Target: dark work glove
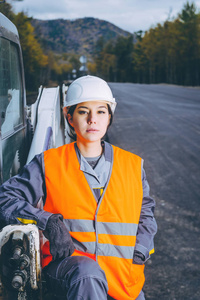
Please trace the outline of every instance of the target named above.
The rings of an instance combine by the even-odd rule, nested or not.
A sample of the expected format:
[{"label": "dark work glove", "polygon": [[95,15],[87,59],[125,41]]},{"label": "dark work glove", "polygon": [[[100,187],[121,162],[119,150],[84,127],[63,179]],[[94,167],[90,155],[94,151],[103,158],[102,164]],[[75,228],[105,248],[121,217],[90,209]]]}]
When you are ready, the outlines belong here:
[{"label": "dark work glove", "polygon": [[140,264],[140,265],[144,264],[145,260],[145,256],[140,252],[136,250],[134,253],[133,259],[133,263],[136,264]]},{"label": "dark work glove", "polygon": [[44,233],[45,237],[49,239],[50,245],[50,252],[53,256],[53,260],[58,259],[64,257],[71,256],[73,253],[75,248],[71,237],[67,229],[62,220],[64,220],[63,219],[62,215],[58,214],[53,214],[53,215],[49,217]]}]

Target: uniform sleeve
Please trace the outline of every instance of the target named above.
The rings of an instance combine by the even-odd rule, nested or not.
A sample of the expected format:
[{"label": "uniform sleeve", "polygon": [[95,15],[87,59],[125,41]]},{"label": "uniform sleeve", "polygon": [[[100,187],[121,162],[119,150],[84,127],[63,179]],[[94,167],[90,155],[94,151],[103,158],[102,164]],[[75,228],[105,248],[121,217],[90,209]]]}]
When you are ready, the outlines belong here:
[{"label": "uniform sleeve", "polygon": [[22,171],[17,175],[11,178],[3,184],[0,188],[0,226],[1,228],[7,225],[12,224],[27,224],[31,223],[37,225],[39,229],[44,230],[49,217],[52,214],[46,212],[42,209],[37,208],[37,204],[41,198],[46,199],[46,187],[45,182],[44,169],[43,154],[38,154],[40,155],[35,156],[31,162],[23,167]]},{"label": "uniform sleeve", "polygon": [[142,169],[142,176],[143,194],[143,198],[140,218],[138,228],[136,239],[136,243],[133,262],[138,263],[144,263],[149,259],[150,255],[150,254],[154,253],[154,237],[157,231],[157,225],[156,221],[154,217],[154,213],[155,203],[154,199],[150,197],[149,192],[150,190],[149,185],[147,181],[146,176],[144,169]]}]

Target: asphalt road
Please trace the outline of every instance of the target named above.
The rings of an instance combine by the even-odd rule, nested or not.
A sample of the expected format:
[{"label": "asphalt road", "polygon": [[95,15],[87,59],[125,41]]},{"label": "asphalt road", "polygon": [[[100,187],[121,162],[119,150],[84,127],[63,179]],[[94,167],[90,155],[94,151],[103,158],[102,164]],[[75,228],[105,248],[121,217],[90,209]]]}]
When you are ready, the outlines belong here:
[{"label": "asphalt road", "polygon": [[155,253],[147,263],[145,272],[146,278],[144,289],[146,300],[200,300],[200,294],[200,89],[163,85],[147,85],[124,83],[110,83],[111,88],[118,103],[113,124],[108,133],[109,141],[113,144],[137,154],[144,159],[144,166],[151,189],[151,195],[157,200],[155,215],[158,225],[158,232],[155,239]]}]

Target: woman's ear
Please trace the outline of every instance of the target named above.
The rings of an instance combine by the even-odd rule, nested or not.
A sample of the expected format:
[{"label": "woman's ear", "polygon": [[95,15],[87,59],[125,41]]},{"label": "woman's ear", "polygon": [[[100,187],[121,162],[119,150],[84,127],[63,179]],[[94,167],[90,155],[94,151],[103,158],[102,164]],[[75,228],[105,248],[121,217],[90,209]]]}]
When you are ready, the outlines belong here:
[{"label": "woman's ear", "polygon": [[71,114],[68,113],[66,117],[68,121],[68,122],[73,128],[73,119],[71,115]]},{"label": "woman's ear", "polygon": [[67,111],[68,113],[67,107],[63,107],[63,114],[65,119],[67,116]]}]

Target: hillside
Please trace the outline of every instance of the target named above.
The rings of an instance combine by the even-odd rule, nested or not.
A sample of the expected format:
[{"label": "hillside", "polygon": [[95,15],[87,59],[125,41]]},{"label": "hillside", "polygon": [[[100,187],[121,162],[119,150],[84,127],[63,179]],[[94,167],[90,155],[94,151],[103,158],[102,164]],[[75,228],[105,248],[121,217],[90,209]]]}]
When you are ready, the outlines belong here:
[{"label": "hillside", "polygon": [[103,37],[104,41],[114,40],[120,35],[125,37],[130,35],[130,33],[121,29],[118,27],[106,21],[93,18],[84,18],[71,21],[62,19],[52,20],[43,20],[33,19],[32,24],[35,28],[36,35],[39,37],[45,50],[51,50],[57,53],[69,53],[73,52],[81,55],[84,54],[92,54],[95,49],[95,45],[97,41],[100,37]]}]

